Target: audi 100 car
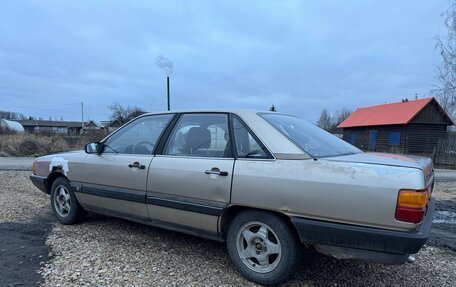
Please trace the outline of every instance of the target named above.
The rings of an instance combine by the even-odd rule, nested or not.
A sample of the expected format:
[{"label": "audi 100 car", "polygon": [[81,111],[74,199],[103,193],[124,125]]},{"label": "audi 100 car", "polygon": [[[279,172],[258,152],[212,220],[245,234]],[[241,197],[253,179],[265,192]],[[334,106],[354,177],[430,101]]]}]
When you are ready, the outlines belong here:
[{"label": "audi 100 car", "polygon": [[432,164],[429,158],[375,153],[365,153],[340,139],[297,117],[273,112],[227,111],[195,111],[145,114],[131,121],[99,142],[87,144],[84,151],[69,152],[40,157],[33,164],[32,182],[40,189],[50,195],[51,207],[56,218],[63,224],[72,224],[83,220],[87,212],[94,212],[226,242],[229,254],[236,269],[249,280],[263,285],[272,285],[284,282],[292,276],[299,264],[302,245],[315,248],[319,252],[341,259],[348,258],[391,264],[405,263],[410,254],[417,253],[426,241],[431,226],[434,206],[432,192],[434,177]]}]

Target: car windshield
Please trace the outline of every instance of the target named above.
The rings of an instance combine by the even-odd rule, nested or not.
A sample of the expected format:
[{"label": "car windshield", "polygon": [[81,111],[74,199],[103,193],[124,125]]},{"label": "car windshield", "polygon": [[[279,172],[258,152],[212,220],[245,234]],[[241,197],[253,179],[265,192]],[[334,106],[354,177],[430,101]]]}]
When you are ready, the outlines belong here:
[{"label": "car windshield", "polygon": [[339,138],[333,135],[298,117],[287,115],[272,113],[262,113],[259,115],[263,118],[296,144],[313,158],[319,158],[352,154],[361,152],[360,150]]}]

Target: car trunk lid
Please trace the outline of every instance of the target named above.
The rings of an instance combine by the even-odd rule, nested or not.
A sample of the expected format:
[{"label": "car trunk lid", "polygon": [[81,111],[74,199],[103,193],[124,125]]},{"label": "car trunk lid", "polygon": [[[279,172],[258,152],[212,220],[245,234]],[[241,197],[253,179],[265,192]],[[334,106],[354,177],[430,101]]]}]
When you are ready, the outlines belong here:
[{"label": "car trunk lid", "polygon": [[432,176],[433,172],[432,160],[430,158],[418,156],[406,155],[394,154],[382,153],[366,152],[368,153],[360,153],[347,155],[337,156],[325,158],[323,160],[361,163],[370,164],[383,165],[403,167],[416,168],[422,170],[424,174],[426,182],[428,183]]}]

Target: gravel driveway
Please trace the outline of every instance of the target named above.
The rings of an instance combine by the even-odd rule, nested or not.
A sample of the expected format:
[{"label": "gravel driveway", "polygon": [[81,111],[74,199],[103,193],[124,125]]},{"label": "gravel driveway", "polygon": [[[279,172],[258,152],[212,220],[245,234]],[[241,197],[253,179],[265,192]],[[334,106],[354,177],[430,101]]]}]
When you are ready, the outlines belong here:
[{"label": "gravel driveway", "polygon": [[[44,264],[37,263],[32,266],[42,274],[41,286],[258,286],[243,279],[235,270],[230,261],[224,244],[100,215],[91,215],[85,223],[71,226],[64,226],[55,222],[52,217],[45,217],[49,214],[48,198],[31,185],[27,179],[28,172],[20,171],[0,171],[0,222],[14,224],[19,222],[35,225],[38,218],[54,226],[48,235],[45,231],[47,247],[43,243],[41,247],[49,250],[50,258],[41,257]],[[456,238],[451,219],[443,216],[434,229],[430,242],[417,254],[415,263],[398,266],[390,266],[352,261],[340,261],[309,251],[304,251],[300,269],[294,279],[284,286],[456,286]],[[442,210],[449,204],[452,209],[456,204],[456,182],[437,183],[435,194]],[[1,229],[0,242],[2,258],[9,257],[3,244],[5,232]],[[21,278],[30,285],[35,284],[33,280]],[[0,276],[0,285],[5,282]],[[449,232],[441,234],[440,229]],[[7,248],[21,248],[10,246]]]},{"label": "gravel driveway", "polygon": [[0,281],[0,286],[39,286],[42,281],[42,277],[37,271],[48,259],[48,255],[51,247],[45,243],[54,222],[52,215],[48,208],[49,198],[33,186],[28,178],[29,172],[0,171]]}]

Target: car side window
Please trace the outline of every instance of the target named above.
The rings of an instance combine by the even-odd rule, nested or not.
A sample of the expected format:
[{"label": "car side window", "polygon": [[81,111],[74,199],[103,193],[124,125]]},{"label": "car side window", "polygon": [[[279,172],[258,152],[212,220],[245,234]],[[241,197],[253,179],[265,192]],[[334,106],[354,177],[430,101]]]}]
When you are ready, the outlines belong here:
[{"label": "car side window", "polygon": [[272,158],[272,157],[267,150],[253,135],[249,130],[243,121],[238,118],[237,116],[233,116],[233,130],[235,142],[236,152],[238,158],[256,158],[261,159]]},{"label": "car side window", "polygon": [[172,114],[165,114],[163,115],[156,115],[141,117],[127,125],[107,139],[105,143],[105,147],[103,153],[137,154],[151,155],[161,134],[174,115]]},{"label": "car side window", "polygon": [[228,116],[225,114],[209,114],[200,113],[196,114],[186,114],[182,115],[172,132],[165,147],[163,154],[177,156],[204,157],[214,157],[216,158],[231,157],[231,153],[229,147]]}]

